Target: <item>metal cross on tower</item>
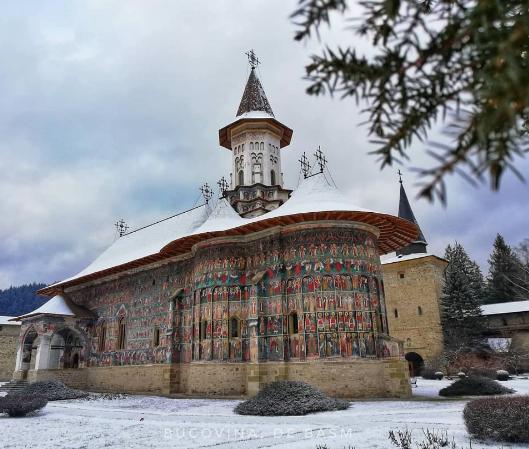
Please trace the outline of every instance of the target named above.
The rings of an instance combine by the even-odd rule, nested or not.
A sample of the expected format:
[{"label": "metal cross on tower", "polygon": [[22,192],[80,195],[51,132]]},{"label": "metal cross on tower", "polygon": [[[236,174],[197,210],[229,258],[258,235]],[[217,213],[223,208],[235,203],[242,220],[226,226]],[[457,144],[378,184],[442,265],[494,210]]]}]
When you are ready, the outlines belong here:
[{"label": "metal cross on tower", "polygon": [[320,146],[318,146],[318,148],[314,154],[314,155],[316,159],[316,163],[319,165],[320,173],[323,173],[325,167],[327,162],[327,160],[324,155],[324,154],[321,150]]},{"label": "metal cross on tower", "polygon": [[248,58],[248,62],[251,68],[254,69],[260,64],[260,62],[258,58],[256,56],[253,49],[252,49],[245,53],[246,54]]},{"label": "metal cross on tower", "polygon": [[123,219],[119,219],[115,224],[116,229],[118,233],[119,237],[121,237],[127,233],[127,231],[129,228],[126,224],[126,223]]},{"label": "metal cross on tower", "polygon": [[229,185],[228,183],[224,177],[222,177],[217,183],[219,190],[222,195],[224,195],[224,192],[229,189]]},{"label": "metal cross on tower", "polygon": [[400,169],[398,169],[399,183],[402,184],[402,174]]},{"label": "metal cross on tower", "polygon": [[309,176],[311,168],[310,164],[306,156],[306,155],[305,151],[302,156],[299,160],[299,161],[301,165],[301,170],[304,176],[304,178],[307,178]]},{"label": "metal cross on tower", "polygon": [[201,189],[199,189],[206,203],[207,204],[212,197],[214,192],[213,191],[207,183],[204,184],[204,185],[199,188]]}]

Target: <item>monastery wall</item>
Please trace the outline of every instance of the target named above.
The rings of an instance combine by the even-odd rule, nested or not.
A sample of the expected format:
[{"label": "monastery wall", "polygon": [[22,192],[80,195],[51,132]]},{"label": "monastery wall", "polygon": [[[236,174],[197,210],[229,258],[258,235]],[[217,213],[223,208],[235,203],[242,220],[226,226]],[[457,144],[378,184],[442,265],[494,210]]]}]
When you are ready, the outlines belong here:
[{"label": "monastery wall", "polygon": [[443,334],[441,324],[440,300],[444,278],[444,270],[446,266],[446,262],[434,256],[428,256],[419,258],[382,265],[390,335],[403,341],[405,353],[416,352],[426,361],[432,360],[443,351]]},{"label": "monastery wall", "polygon": [[0,381],[6,381],[11,379],[15,366],[18,341],[20,330],[20,326],[16,325],[0,325]]}]

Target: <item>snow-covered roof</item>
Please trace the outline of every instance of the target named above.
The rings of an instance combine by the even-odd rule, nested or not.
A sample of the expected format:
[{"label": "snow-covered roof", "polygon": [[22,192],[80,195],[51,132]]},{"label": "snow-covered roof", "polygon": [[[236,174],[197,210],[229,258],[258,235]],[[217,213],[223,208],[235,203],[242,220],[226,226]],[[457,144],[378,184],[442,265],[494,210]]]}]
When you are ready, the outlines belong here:
[{"label": "snow-covered roof", "polygon": [[489,304],[481,306],[482,314],[486,316],[491,315],[503,314],[525,312],[529,312],[529,300],[525,300],[523,301],[519,301],[500,303]]},{"label": "snow-covered roof", "polygon": [[356,205],[333,185],[332,186],[323,174],[317,174],[302,181],[299,186],[292,194],[289,200],[278,208],[264,215],[251,219],[254,221],[259,221],[283,216],[314,212],[339,211],[349,211],[368,212],[373,213],[374,211],[360,207]]},{"label": "snow-covered roof", "polygon": [[64,294],[57,294],[40,307],[31,312],[17,317],[11,318],[12,321],[19,321],[36,316],[41,315],[63,316],[70,317],[89,317],[93,314],[84,308],[79,306],[72,302],[68,296]]},{"label": "snow-covered roof", "polygon": [[204,223],[208,217],[208,207],[203,205],[129,233],[119,238],[105,251],[83,270],[72,277],[61,282],[61,284],[74,279],[85,276],[152,255],[157,253],[166,245],[174,240],[190,234]]},{"label": "snow-covered roof", "polygon": [[7,316],[0,316],[0,325],[20,325],[20,323],[16,322],[12,322],[8,320],[10,320],[14,318],[15,317]]},{"label": "snow-covered roof", "polygon": [[362,222],[379,228],[381,235],[379,243],[386,251],[407,244],[416,234],[416,226],[408,221],[389,215],[376,212],[356,206],[321,174],[317,174],[302,181],[289,200],[276,209],[261,216],[248,219],[240,217],[225,199],[220,199],[212,210],[207,204],[127,234],[117,240],[93,262],[76,275],[42,290],[43,294],[49,294],[73,281],[103,276],[126,268],[116,268],[139,266],[170,255],[181,254],[189,250],[194,244],[212,237],[224,235],[238,235],[264,229],[273,226],[311,220],[339,218],[338,219]]},{"label": "snow-covered roof", "polygon": [[381,264],[384,265],[399,262],[411,260],[419,259],[432,256],[442,260],[446,260],[438,256],[432,254],[424,253],[416,253],[418,254],[398,255],[394,255],[396,254],[383,256],[381,258]]}]

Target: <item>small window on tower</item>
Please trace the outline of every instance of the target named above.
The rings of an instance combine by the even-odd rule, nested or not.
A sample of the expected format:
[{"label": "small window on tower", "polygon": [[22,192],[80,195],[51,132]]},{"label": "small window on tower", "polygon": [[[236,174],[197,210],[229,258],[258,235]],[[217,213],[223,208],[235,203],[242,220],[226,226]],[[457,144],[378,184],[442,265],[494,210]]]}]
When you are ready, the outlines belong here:
[{"label": "small window on tower", "polygon": [[275,171],[273,170],[271,170],[271,185],[276,185],[276,178]]},{"label": "small window on tower", "polygon": [[243,170],[240,170],[238,174],[238,184],[242,186],[244,185],[244,174]]},{"label": "small window on tower", "polygon": [[405,273],[403,272],[399,272],[398,275],[400,279],[404,279],[405,277]]},{"label": "small window on tower", "polygon": [[422,307],[420,306],[418,306],[417,312],[418,310],[418,315],[422,315],[423,313]]},{"label": "small window on tower", "polygon": [[398,318],[399,317],[398,310],[396,309],[394,309],[394,314],[395,318]]}]

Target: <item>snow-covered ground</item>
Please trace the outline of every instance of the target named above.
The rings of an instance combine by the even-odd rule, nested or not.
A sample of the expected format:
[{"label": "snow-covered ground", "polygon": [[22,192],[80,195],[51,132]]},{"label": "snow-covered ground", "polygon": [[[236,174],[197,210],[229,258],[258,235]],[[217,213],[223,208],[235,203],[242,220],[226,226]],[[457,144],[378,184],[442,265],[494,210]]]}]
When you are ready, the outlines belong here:
[{"label": "snow-covered ground", "polygon": [[[230,400],[174,399],[146,396],[129,396],[123,399],[87,401],[80,400],[53,402],[37,415],[25,418],[0,417],[1,447],[6,449],[19,448],[59,449],[135,448],[197,448],[214,447],[219,449],[258,448],[293,449],[313,449],[324,443],[331,449],[340,449],[351,446],[361,449],[383,449],[392,447],[387,439],[388,430],[410,428],[418,437],[425,428],[447,430],[459,445],[466,445],[468,438],[462,419],[462,411],[467,400],[441,400],[437,394],[439,389],[449,384],[448,380],[438,381],[418,379],[418,387],[413,389],[414,399],[406,401],[387,400],[354,402],[349,410],[316,414],[300,417],[251,417],[235,415],[232,410],[238,401]],[[517,379],[504,383],[521,394],[529,394],[529,380]],[[495,449],[501,445],[489,445],[473,443],[473,448]],[[502,446],[520,449],[525,446]]]}]

